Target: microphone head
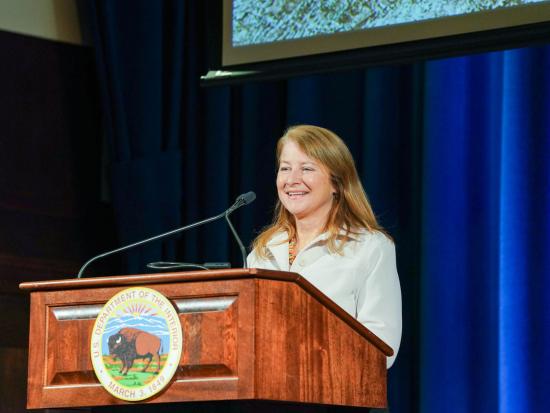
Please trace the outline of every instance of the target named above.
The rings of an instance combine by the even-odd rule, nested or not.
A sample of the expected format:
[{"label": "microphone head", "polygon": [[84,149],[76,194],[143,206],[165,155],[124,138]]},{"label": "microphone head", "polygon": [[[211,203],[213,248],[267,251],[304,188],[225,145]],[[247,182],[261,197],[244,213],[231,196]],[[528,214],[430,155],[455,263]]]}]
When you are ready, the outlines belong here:
[{"label": "microphone head", "polygon": [[256,194],[252,191],[242,194],[237,198],[237,201],[240,201],[244,204],[242,205],[247,205],[253,202],[256,198]]}]

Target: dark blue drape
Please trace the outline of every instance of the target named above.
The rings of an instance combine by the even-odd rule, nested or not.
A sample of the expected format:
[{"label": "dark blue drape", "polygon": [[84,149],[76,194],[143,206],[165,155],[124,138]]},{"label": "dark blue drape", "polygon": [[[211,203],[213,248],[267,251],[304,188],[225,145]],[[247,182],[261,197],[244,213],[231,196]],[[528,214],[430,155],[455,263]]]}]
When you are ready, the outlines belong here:
[{"label": "dark blue drape", "polygon": [[[390,404],[392,412],[497,412],[550,411],[546,387],[550,380],[550,188],[550,46],[319,76],[306,76],[283,81],[206,89],[198,88],[198,76],[205,71],[205,6],[200,2],[97,2],[95,7],[98,66],[102,81],[107,135],[111,150],[114,206],[118,216],[121,241],[131,240],[220,212],[240,193],[253,189],[259,196],[253,205],[234,214],[236,225],[247,242],[269,221],[275,196],[274,144],[287,125],[312,122],[334,130],[349,144],[376,212],[396,240],[404,306],[404,334],[399,357],[390,372]],[[223,221],[185,235],[178,243],[174,256],[180,261],[240,261]],[[160,245],[140,254],[150,260],[162,258]],[[144,264],[136,258],[130,272]]]},{"label": "dark blue drape", "polygon": [[421,411],[443,411],[454,405],[454,411],[512,412],[549,410],[550,400],[545,389],[550,377],[549,350],[550,312],[546,304],[550,297],[549,237],[550,191],[550,47],[509,51],[428,63],[426,67],[425,128],[423,153],[422,230],[422,262],[420,330],[421,334]]},{"label": "dark blue drape", "polygon": [[[107,139],[109,156],[109,172],[113,191],[111,191],[120,243],[127,244],[178,227],[181,221],[181,180],[182,168],[180,146],[182,98],[184,20],[185,14],[182,2],[119,1],[113,2],[98,1],[83,3],[88,7],[102,91],[104,133]],[[144,271],[144,264],[162,257],[169,259],[174,257],[174,242],[150,244],[126,254],[126,270],[135,273]]]}]

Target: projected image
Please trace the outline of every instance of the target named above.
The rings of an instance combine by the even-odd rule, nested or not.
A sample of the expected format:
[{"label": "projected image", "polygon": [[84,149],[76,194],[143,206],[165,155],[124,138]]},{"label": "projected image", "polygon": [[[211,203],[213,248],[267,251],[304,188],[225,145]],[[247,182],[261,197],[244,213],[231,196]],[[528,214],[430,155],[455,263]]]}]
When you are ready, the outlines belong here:
[{"label": "projected image", "polygon": [[233,26],[232,41],[234,47],[270,43],[287,40],[294,40],[329,34],[354,31],[378,27],[415,22],[444,17],[461,15],[534,3],[543,3],[547,1],[535,0],[381,0],[376,1],[338,0],[234,0],[232,22]]}]

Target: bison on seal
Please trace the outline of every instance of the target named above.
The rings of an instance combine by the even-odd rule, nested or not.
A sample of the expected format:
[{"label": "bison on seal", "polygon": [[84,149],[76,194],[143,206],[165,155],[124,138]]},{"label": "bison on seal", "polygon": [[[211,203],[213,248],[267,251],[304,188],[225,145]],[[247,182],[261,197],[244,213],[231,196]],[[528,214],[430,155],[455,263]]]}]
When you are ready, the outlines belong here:
[{"label": "bison on seal", "polygon": [[131,368],[135,360],[140,358],[149,360],[147,364],[141,372],[145,372],[150,365],[153,358],[155,358],[157,365],[157,369],[153,374],[158,374],[160,370],[160,355],[161,341],[159,337],[141,330],[133,328],[123,328],[117,333],[109,337],[108,342],[109,351],[110,355],[121,359],[122,365],[120,373],[125,376]]}]

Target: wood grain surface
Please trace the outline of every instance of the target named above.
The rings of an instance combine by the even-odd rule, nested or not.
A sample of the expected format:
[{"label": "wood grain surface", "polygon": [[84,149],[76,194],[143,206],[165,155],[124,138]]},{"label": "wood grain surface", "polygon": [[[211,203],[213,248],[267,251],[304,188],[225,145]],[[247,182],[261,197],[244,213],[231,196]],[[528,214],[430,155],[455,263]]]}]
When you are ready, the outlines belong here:
[{"label": "wood grain surface", "polygon": [[150,276],[119,277],[84,280],[62,280],[53,282],[57,290],[48,282],[26,283],[21,288],[31,292],[31,319],[29,345],[28,408],[50,408],[128,404],[105,391],[93,373],[90,355],[90,341],[93,325],[100,308],[115,294],[131,285],[146,285],[165,295],[178,311],[183,333],[183,350],[178,369],[171,383],[159,394],[142,402],[143,404],[227,400],[265,400],[336,405],[382,407],[386,405],[386,377],[385,356],[389,347],[296,274],[253,269],[249,270],[229,270]]},{"label": "wood grain surface", "polygon": [[199,271],[123,276],[112,276],[77,279],[73,278],[44,281],[24,282],[20,284],[20,289],[24,291],[40,291],[93,288],[91,287],[99,287],[134,286],[167,283],[185,283],[199,281],[206,281],[256,278],[270,280],[279,280],[293,282],[297,284],[345,322],[352,328],[372,343],[387,356],[393,355],[393,350],[385,343],[305,279],[296,273],[269,270],[253,268],[246,269],[235,269]]},{"label": "wood grain surface", "polygon": [[309,294],[305,294],[299,286],[293,283],[260,281],[258,291],[256,337],[257,342],[256,355],[260,361],[257,365],[257,387],[256,398],[266,400],[279,400],[309,403],[337,405],[378,407],[386,407],[386,359],[385,355]]}]

